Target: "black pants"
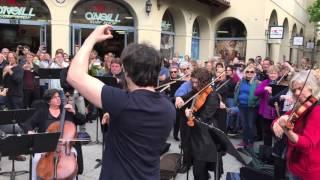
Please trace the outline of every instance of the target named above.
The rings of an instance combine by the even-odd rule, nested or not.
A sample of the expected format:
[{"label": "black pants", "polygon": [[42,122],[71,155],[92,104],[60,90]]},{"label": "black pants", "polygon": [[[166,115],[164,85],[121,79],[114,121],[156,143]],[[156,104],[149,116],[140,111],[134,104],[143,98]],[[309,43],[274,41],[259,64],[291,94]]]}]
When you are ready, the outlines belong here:
[{"label": "black pants", "polygon": [[8,109],[22,109],[23,107],[23,97],[15,96],[7,96],[7,105]]},{"label": "black pants", "polygon": [[255,125],[256,123],[256,135],[257,139],[261,139],[263,138],[263,134],[262,127],[263,117],[259,114],[258,113],[258,118],[257,116],[255,123],[256,121]]},{"label": "black pants", "polygon": [[179,110],[176,110],[176,120],[174,124],[173,135],[176,139],[177,138],[179,133],[180,127],[180,115]]},{"label": "black pants", "polygon": [[194,167],[193,165],[193,171],[194,179],[197,180],[207,180],[209,179],[208,174],[209,173],[208,170],[209,170],[208,167],[208,163],[204,161],[196,160],[194,160],[193,163]]},{"label": "black pants", "polygon": [[286,160],[283,159],[279,157],[274,157],[274,180],[285,180],[286,178]]},{"label": "black pants", "polygon": [[272,145],[272,141],[273,133],[271,129],[272,120],[270,119],[263,118],[262,120],[263,128],[263,137],[264,145],[271,147]]},{"label": "black pants", "polygon": [[176,111],[178,111],[180,116],[180,130],[181,142],[181,146],[183,153],[183,165],[189,167],[191,166],[192,162],[191,148],[190,137],[190,129],[187,125],[187,119],[184,112],[186,110],[184,109],[180,109]]},{"label": "black pants", "polygon": [[35,88],[36,89],[30,90],[32,89],[25,89],[23,90],[24,94],[23,100],[24,106],[24,108],[30,108],[33,101],[39,99],[40,99],[40,90]]}]

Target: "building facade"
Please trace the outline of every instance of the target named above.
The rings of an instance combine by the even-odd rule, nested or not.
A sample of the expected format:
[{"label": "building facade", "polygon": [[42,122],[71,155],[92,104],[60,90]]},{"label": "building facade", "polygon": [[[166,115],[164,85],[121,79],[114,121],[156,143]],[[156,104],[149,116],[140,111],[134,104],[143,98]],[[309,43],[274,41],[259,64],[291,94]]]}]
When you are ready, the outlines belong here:
[{"label": "building facade", "polygon": [[[306,9],[315,0],[227,0],[103,0],[0,0],[0,48],[4,47],[15,48],[18,44],[29,45],[34,52],[40,44],[45,45],[49,51],[53,52],[60,47],[72,55],[76,45],[81,45],[87,36],[97,25],[107,23],[112,24],[114,28],[114,39],[99,44],[95,47],[101,55],[107,52],[113,52],[118,56],[126,45],[132,42],[146,42],[159,49],[164,56],[171,57],[177,52],[180,56],[187,54],[194,59],[206,60],[214,55],[220,55],[229,60],[236,56],[247,58],[259,56],[265,57],[269,55],[274,61],[289,60],[295,63],[303,56],[311,56],[311,51],[302,46],[292,46],[293,37],[298,36],[304,37],[304,43],[310,40],[314,41],[314,26],[308,23],[308,15]],[[270,26],[283,26],[283,39],[269,39]]]}]

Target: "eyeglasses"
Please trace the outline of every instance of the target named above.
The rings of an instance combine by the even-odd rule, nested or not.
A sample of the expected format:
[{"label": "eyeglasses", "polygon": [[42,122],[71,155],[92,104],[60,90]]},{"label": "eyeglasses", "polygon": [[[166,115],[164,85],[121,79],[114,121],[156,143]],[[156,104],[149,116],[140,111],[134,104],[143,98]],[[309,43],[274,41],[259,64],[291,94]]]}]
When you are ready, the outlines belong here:
[{"label": "eyeglasses", "polygon": [[184,70],[189,70],[191,68],[187,67],[189,68],[184,68],[180,70],[186,71]]},{"label": "eyeglasses", "polygon": [[170,71],[170,73],[177,73],[177,71]]},{"label": "eyeglasses", "polygon": [[244,72],[248,74],[249,73],[251,73],[252,74],[256,72],[252,71],[246,71]]}]

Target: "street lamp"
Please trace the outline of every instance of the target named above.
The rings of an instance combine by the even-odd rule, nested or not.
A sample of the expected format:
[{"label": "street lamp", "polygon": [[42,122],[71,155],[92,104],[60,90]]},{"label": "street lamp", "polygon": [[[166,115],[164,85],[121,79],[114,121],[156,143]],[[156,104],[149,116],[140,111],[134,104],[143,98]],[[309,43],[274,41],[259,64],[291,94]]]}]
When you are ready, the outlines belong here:
[{"label": "street lamp", "polygon": [[147,0],[146,3],[146,12],[148,16],[149,16],[149,15],[151,11],[152,5],[151,0]]}]

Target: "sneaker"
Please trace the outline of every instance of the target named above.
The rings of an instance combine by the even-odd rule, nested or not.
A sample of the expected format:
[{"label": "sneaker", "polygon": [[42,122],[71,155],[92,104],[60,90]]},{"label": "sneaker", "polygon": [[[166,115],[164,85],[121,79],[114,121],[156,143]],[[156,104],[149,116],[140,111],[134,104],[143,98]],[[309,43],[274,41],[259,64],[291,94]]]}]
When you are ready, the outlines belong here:
[{"label": "sneaker", "polygon": [[233,137],[238,135],[238,132],[235,130],[231,130],[228,132],[228,136],[229,136]]}]

